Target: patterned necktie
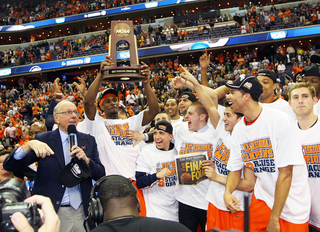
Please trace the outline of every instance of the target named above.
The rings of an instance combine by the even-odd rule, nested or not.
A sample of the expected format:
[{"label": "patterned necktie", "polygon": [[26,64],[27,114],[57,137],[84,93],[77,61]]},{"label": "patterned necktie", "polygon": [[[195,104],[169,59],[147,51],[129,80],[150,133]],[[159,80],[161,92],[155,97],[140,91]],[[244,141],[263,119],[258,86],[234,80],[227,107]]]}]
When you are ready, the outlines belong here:
[{"label": "patterned necktie", "polygon": [[[80,185],[79,184],[71,188],[68,188],[69,192],[69,196],[70,204],[75,210],[77,210],[81,203]],[[66,165],[71,162],[72,157],[68,154],[70,154],[69,147],[69,137],[67,137],[66,141],[65,139],[64,147],[65,165]]]}]

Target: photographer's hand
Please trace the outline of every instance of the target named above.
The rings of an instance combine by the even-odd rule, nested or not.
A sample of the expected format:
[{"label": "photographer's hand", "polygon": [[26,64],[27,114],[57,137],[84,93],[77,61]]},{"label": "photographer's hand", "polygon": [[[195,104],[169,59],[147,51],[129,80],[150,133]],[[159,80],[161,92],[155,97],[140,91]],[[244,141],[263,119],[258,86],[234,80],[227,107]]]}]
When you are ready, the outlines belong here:
[{"label": "photographer's hand", "polygon": [[[41,210],[39,210],[41,217],[41,219],[42,225],[38,231],[39,232],[59,232],[60,230],[60,221],[54,209],[50,199],[46,197],[38,195],[36,195],[26,199],[25,202],[31,203],[32,202],[37,205],[41,205]],[[12,215],[11,220],[15,228],[20,232],[34,232],[34,230],[29,223],[26,218],[22,213],[18,212],[17,212]]]}]

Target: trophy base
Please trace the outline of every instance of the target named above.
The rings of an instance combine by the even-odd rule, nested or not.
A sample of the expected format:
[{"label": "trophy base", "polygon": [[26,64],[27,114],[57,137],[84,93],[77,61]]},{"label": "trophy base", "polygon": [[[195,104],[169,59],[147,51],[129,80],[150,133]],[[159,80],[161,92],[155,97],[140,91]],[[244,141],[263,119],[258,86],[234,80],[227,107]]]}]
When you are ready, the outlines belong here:
[{"label": "trophy base", "polygon": [[115,82],[119,83],[126,82],[138,82],[142,81],[147,80],[147,76],[142,74],[141,75],[141,70],[140,68],[124,67],[119,67],[115,68],[109,68],[102,71],[102,78],[104,81],[111,82]]}]

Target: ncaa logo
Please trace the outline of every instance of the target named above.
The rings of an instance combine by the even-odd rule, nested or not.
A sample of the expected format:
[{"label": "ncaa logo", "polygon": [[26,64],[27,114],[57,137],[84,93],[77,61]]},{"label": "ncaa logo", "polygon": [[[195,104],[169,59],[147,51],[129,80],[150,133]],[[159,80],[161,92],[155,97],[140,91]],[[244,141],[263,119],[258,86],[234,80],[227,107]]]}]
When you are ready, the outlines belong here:
[{"label": "ncaa logo", "polygon": [[66,66],[66,62],[64,60],[61,64],[62,66]]},{"label": "ncaa logo", "polygon": [[91,62],[91,58],[90,57],[86,57],[85,59],[84,57],[84,63],[89,64]]},{"label": "ncaa logo", "polygon": [[283,39],[286,38],[286,31],[279,31],[275,32],[271,32],[270,35],[273,40],[279,39]]}]

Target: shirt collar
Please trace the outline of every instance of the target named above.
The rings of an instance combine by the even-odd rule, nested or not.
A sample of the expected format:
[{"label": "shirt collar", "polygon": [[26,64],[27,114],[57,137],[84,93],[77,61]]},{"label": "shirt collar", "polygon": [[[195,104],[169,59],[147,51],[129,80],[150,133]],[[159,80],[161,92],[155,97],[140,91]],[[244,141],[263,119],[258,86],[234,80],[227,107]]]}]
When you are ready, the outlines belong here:
[{"label": "shirt collar", "polygon": [[67,134],[64,132],[59,128],[59,132],[61,139],[62,143],[68,138],[68,134]]},{"label": "shirt collar", "polygon": [[[68,134],[64,132],[59,128],[59,132],[61,139],[61,140],[63,144],[68,137],[69,139],[69,135]],[[77,146],[77,136],[75,133],[75,143]]]},{"label": "shirt collar", "polygon": [[198,133],[202,133],[206,131],[208,128],[209,130],[209,126],[206,124],[204,127],[197,131]]}]

